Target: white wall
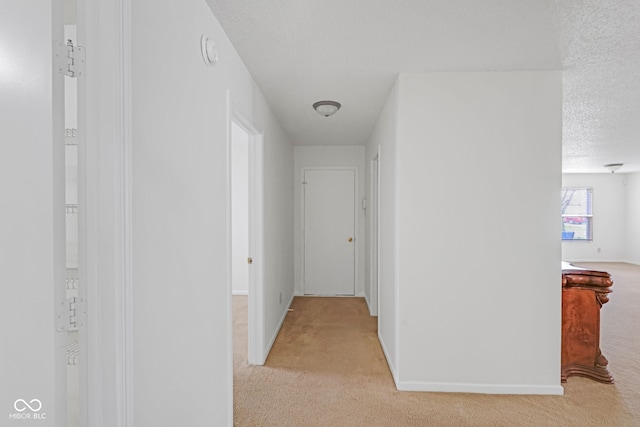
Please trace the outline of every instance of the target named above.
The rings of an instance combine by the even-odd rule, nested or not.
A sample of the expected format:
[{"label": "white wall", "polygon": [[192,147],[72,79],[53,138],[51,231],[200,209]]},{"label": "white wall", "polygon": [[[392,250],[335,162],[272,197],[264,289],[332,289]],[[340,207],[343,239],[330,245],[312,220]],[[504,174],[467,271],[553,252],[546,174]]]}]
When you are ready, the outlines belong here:
[{"label": "white wall", "polygon": [[399,389],[415,390],[561,394],[560,377],[560,221],[562,99],[561,72],[453,72],[449,73],[401,74],[399,78],[399,110],[396,149],[397,259],[399,347],[397,380]]},{"label": "white wall", "polygon": [[231,155],[232,163],[231,178],[232,194],[232,289],[234,294],[247,294],[249,287],[249,272],[247,260],[249,255],[249,138],[246,132],[233,122],[232,127]]},{"label": "white wall", "polygon": [[[2,349],[0,353],[0,401],[2,424],[9,426],[53,426],[66,421],[64,413],[64,378],[66,371],[63,334],[56,333],[54,312],[55,302],[64,298],[65,258],[64,233],[64,203],[63,90],[62,75],[53,75],[52,50],[54,38],[61,41],[63,28],[60,2],[37,0],[30,2],[20,2],[4,8],[0,18],[0,166],[0,189],[3,201],[0,216],[0,280],[2,285],[4,306],[0,315],[2,326]],[[46,414],[46,420],[10,419],[10,415],[15,414],[14,401],[40,399],[42,407],[38,414]],[[59,25],[52,29],[54,14]],[[23,412],[33,417],[32,411]]]},{"label": "white wall", "polygon": [[625,244],[625,186],[626,174],[618,174],[605,173],[601,174],[563,174],[562,181],[563,187],[589,187],[593,189],[593,241],[562,241],[562,260],[570,262],[575,261],[614,262],[624,260]]},{"label": "white wall", "polygon": [[294,207],[293,189],[291,185],[293,178],[294,148],[289,138],[272,113],[266,100],[259,92],[259,88],[253,82],[254,98],[254,119],[256,126],[264,133],[264,162],[263,167],[264,219],[264,318],[265,352],[269,349],[276,337],[294,295],[294,236],[292,227]]},{"label": "white wall", "polygon": [[357,246],[356,253],[356,275],[355,294],[360,296],[364,295],[365,263],[365,225],[364,211],[361,207],[361,199],[366,197],[364,181],[365,173],[364,146],[296,146],[294,152],[294,231],[295,244],[294,248],[295,266],[295,286],[296,294],[300,295],[304,294],[302,271],[302,250],[303,246],[302,219],[302,169],[308,167],[352,167],[357,168],[357,192],[356,197],[358,201],[358,227],[355,238]]},{"label": "white wall", "polygon": [[640,264],[640,173],[624,174],[626,182],[625,227],[626,246],[625,249],[625,260],[631,263]]},{"label": "white wall", "polygon": [[[159,3],[148,0],[134,1],[132,11],[133,223],[134,401],[134,422],[140,425],[168,426],[232,425],[232,367],[230,341],[230,259],[228,233],[230,205],[227,136],[228,125],[227,92],[235,110],[264,132],[265,158],[265,229],[273,227],[282,234],[276,239],[265,235],[266,251],[278,244],[278,251],[271,251],[266,260],[265,317],[282,317],[287,306],[272,304],[273,286],[293,292],[291,274],[292,230],[281,227],[293,208],[290,188],[292,147],[280,129],[248,72],[205,2],[197,1]],[[207,34],[218,46],[220,62],[214,67],[206,67],[200,55],[200,37]],[[288,187],[283,190],[271,187],[286,179]]]},{"label": "white wall", "polygon": [[[397,140],[398,98],[398,86],[397,81],[392,89],[377,121],[372,134],[366,145],[366,161],[369,162],[379,155],[379,180],[380,184],[379,193],[379,294],[378,335],[392,373],[397,383],[397,327],[397,314],[396,250],[397,246],[396,235],[396,205],[396,175],[395,148]],[[367,183],[366,194],[370,194],[371,184],[370,168],[367,168]],[[365,271],[369,271],[370,252],[367,251]],[[366,235],[370,237],[370,224],[368,220]]]}]

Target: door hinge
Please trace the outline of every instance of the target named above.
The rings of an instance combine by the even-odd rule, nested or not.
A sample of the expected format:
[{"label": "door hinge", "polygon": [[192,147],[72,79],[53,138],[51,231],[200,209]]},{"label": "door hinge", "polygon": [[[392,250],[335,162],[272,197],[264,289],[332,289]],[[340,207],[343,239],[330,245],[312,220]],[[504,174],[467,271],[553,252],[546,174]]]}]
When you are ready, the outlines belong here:
[{"label": "door hinge", "polygon": [[86,323],[86,305],[84,299],[77,297],[63,298],[58,304],[56,308],[56,329],[58,332],[71,331],[77,330],[84,327]]},{"label": "door hinge", "polygon": [[65,131],[65,138],[64,140],[65,146],[77,146],[78,144],[78,129],[74,128],[66,128]]},{"label": "door hinge", "polygon": [[74,46],[72,40],[67,40],[67,43],[55,42],[55,58],[56,68],[58,72],[69,77],[79,77],[84,76],[85,70],[85,48],[81,46]]}]

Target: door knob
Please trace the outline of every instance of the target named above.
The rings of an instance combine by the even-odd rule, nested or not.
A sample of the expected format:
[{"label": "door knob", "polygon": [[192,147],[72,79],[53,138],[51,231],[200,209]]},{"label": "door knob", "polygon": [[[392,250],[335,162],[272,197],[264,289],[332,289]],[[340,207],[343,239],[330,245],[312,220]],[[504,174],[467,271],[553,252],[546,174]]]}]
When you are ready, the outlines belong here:
[{"label": "door knob", "polygon": [[348,242],[352,242],[353,240],[352,236],[351,238],[350,236],[348,239]]},{"label": "door knob", "polygon": [[248,264],[252,264],[253,262],[253,260],[250,256],[247,260]]}]

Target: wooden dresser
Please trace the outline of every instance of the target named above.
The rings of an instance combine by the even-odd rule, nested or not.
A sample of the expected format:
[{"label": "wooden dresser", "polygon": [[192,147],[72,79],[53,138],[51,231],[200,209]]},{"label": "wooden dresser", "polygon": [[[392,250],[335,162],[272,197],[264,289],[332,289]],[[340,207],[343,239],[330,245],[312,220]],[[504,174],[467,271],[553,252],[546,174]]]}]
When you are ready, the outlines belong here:
[{"label": "wooden dresser", "polygon": [[562,267],[562,334],[561,381],[565,382],[569,376],[581,376],[605,383],[613,383],[614,379],[607,369],[608,362],[600,349],[600,315],[601,307],[609,301],[609,296],[612,280],[609,273],[579,268],[563,262]]}]

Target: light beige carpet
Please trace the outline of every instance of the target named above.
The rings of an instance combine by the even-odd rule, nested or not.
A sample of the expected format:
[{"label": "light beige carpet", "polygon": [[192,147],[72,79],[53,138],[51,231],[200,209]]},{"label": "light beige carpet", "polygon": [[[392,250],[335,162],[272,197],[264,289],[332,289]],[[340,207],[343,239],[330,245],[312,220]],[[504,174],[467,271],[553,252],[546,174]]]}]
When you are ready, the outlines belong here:
[{"label": "light beige carpet", "polygon": [[584,378],[572,377],[565,383],[565,396],[514,396],[473,394],[400,392],[396,390],[377,338],[376,319],[369,316],[364,300],[360,298],[318,298],[296,297],[265,366],[247,366],[247,297],[234,297],[234,419],[237,426],[640,426],[640,267],[617,263],[579,265],[609,271],[614,277],[614,294],[602,310],[602,332],[601,347],[616,381],[615,385],[605,385]]}]

